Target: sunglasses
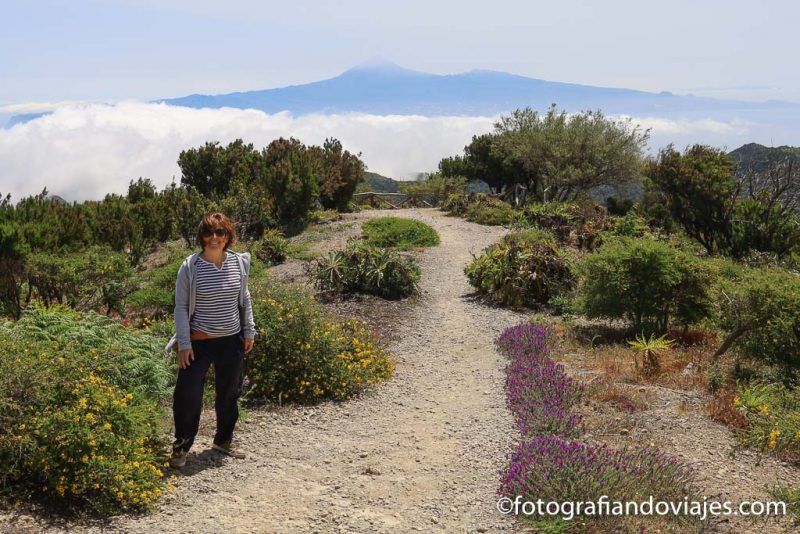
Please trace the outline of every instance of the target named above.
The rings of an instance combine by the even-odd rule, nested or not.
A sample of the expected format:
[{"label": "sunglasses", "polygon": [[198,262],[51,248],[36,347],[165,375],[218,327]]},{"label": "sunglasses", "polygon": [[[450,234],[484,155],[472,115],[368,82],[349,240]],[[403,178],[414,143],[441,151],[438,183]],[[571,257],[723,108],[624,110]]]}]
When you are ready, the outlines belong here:
[{"label": "sunglasses", "polygon": [[204,229],[201,233],[202,236],[207,238],[213,235],[220,238],[227,236],[227,231],[223,228],[217,228],[212,230],[210,229]]}]

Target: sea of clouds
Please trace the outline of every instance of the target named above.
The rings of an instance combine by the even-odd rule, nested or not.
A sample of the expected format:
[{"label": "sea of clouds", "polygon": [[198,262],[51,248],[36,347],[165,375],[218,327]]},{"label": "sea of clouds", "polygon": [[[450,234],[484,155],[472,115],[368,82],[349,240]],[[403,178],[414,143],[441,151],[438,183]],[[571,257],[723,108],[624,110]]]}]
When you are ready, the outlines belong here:
[{"label": "sea of clouds", "polygon": [[[295,117],[288,113],[267,114],[258,110],[224,109],[196,109],[140,102],[122,102],[113,104],[79,103],[14,105],[0,108],[0,118],[5,114],[53,111],[47,115],[0,130],[0,194],[10,193],[14,201],[43,189],[69,200],[99,199],[108,193],[125,193],[129,182],[140,177],[150,178],[159,188],[181,178],[176,161],[181,151],[213,140],[226,144],[240,137],[260,148],[279,137],[293,136],[308,144],[320,144],[328,137],[338,138],[348,150],[360,153],[369,170],[400,179],[406,178],[417,172],[433,171],[442,157],[460,153],[473,135],[492,131],[496,117],[430,117],[414,115],[318,114]],[[651,131],[650,150],[672,142],[681,145],[702,140],[709,143],[726,144],[748,139],[750,124],[738,120],[634,118],[634,122]]]}]

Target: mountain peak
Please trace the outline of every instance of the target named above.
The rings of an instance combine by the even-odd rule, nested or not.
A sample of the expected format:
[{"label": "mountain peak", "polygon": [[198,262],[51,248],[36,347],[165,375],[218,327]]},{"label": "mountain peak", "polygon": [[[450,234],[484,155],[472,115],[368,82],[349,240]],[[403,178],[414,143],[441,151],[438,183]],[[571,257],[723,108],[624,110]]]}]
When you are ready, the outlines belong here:
[{"label": "mountain peak", "polygon": [[392,61],[380,55],[376,55],[352,67],[343,73],[344,74],[376,73],[383,74],[412,74],[417,75],[422,73],[401,67]]}]

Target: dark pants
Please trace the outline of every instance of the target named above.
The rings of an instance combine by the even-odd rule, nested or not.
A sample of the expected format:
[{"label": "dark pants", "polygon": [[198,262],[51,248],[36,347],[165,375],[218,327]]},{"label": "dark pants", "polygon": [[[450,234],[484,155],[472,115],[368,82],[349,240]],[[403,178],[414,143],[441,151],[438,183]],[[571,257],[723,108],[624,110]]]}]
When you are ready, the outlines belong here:
[{"label": "dark pants", "polygon": [[177,381],[173,397],[173,410],[176,439],[172,447],[176,450],[189,450],[199,429],[204,383],[208,368],[213,362],[215,371],[215,389],[216,393],[215,408],[217,420],[217,428],[214,440],[214,444],[223,444],[231,439],[239,415],[237,402],[242,393],[244,360],[244,352],[243,339],[239,333],[229,336],[192,342],[194,358],[187,369],[179,369]]}]

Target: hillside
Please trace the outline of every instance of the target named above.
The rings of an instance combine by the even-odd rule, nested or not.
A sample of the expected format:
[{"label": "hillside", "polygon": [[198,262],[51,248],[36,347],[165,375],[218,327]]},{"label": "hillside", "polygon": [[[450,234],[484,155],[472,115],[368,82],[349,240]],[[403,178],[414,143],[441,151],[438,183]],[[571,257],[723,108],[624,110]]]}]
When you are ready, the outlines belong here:
[{"label": "hillside", "polygon": [[769,164],[789,158],[800,163],[800,147],[783,146],[775,147],[768,147],[755,143],[748,143],[730,152],[729,155],[738,163],[740,168],[751,168],[759,172],[765,170]]},{"label": "hillside", "polygon": [[396,193],[400,192],[399,187],[399,182],[391,178],[372,172],[366,172],[364,181],[358,186],[358,190],[362,192],[367,192]]}]

